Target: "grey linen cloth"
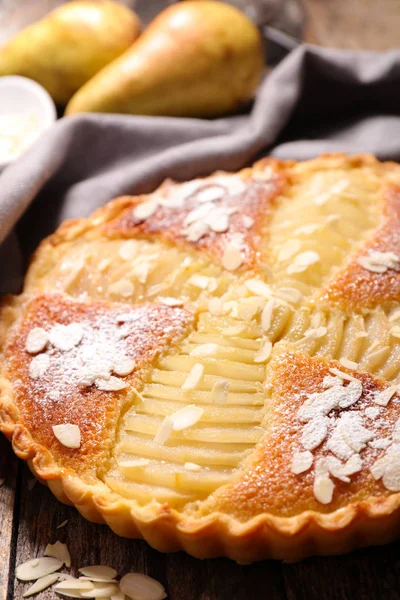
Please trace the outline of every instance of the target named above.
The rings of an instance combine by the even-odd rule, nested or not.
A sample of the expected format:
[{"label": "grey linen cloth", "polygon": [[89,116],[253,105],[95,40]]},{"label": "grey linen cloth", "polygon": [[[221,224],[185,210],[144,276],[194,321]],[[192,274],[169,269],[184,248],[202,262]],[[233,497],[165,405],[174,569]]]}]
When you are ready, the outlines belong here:
[{"label": "grey linen cloth", "polygon": [[308,159],[325,152],[372,152],[382,159],[400,159],[400,50],[386,53],[356,52],[322,49],[305,45],[295,50],[265,79],[250,112],[221,119],[211,120],[113,115],[81,115],[61,119],[35,143],[29,151],[0,175],[0,291],[18,291],[26,260],[42,238],[53,231],[62,220],[89,215],[96,208],[118,195],[150,192],[168,176],[183,181],[219,169],[236,170],[267,154],[284,159]]}]

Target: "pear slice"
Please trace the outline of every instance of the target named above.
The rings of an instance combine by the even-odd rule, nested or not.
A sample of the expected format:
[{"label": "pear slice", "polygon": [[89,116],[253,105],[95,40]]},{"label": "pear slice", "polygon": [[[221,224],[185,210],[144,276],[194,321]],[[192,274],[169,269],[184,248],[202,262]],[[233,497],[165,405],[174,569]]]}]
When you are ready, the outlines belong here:
[{"label": "pear slice", "polygon": [[256,27],[241,11],[227,4],[210,0],[196,0],[189,2],[181,2],[165,9],[150,25],[141,37],[119,58],[100,72],[77,92],[68,105],[66,114],[85,112],[98,112],[177,116],[210,117],[232,112],[251,97],[260,80],[263,66],[263,53],[260,35]]},{"label": "pear slice", "polygon": [[58,105],[65,105],[77,90],[106,65],[122,54],[140,34],[140,23],[135,13],[119,3],[108,0],[77,0],[66,4],[52,12],[41,20],[22,30],[0,49],[0,76],[9,75],[21,75],[32,79],[44,86]]}]

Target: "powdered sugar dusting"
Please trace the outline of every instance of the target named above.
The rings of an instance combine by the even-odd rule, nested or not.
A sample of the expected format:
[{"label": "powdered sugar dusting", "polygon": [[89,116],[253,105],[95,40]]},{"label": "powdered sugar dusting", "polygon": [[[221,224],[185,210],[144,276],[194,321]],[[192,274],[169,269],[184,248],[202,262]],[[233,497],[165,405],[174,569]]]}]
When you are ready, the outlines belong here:
[{"label": "powdered sugar dusting", "polygon": [[[141,366],[146,359],[146,353],[155,348],[164,349],[163,338],[170,337],[175,333],[180,334],[188,320],[188,314],[182,309],[163,306],[138,306],[131,309],[122,308],[89,316],[84,314],[79,323],[75,318],[71,324],[55,322],[42,327],[49,339],[44,351],[29,359],[29,374],[31,383],[37,391],[41,390],[49,402],[59,402],[68,397],[73,388],[85,389],[94,386],[103,391],[112,392],[125,389],[128,385],[124,378],[135,371],[136,365]],[[63,320],[68,319],[69,313],[68,308],[60,313]],[[79,306],[71,301],[71,307]]]}]

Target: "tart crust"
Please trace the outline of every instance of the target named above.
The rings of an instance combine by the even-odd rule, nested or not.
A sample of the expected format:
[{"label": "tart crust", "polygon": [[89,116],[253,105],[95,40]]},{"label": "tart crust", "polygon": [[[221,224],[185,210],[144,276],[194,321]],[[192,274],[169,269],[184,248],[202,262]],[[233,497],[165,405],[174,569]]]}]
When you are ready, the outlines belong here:
[{"label": "tart crust", "polygon": [[[298,444],[300,428],[296,415],[306,398],[323,390],[323,379],[335,369],[361,381],[364,390],[360,402],[370,406],[373,394],[386,390],[396,378],[386,365],[349,368],[339,361],[339,350],[324,349],[321,341],[311,346],[295,321],[295,315],[334,315],[337,321],[356,313],[369,324],[382,310],[390,321],[399,301],[400,273],[392,267],[380,274],[361,267],[357,259],[370,251],[398,253],[400,167],[395,163],[380,163],[371,156],[328,155],[307,163],[281,162],[268,158],[234,176],[251,188],[232,193],[222,212],[232,209],[229,225],[225,231],[208,230],[198,240],[188,239],[184,221],[198,205],[190,204],[170,212],[168,202],[143,220],[134,218],[134,207],[153,199],[179,197],[183,187],[168,181],[150,197],[124,197],[112,201],[89,218],[67,222],[41,244],[32,261],[22,296],[4,298],[0,318],[0,430],[8,437],[17,456],[27,461],[34,474],[63,502],[75,505],[86,519],[107,524],[120,536],[142,538],[158,550],[170,552],[183,549],[199,558],[226,556],[243,563],[265,558],[297,560],[310,555],[342,553],[363,545],[387,543],[398,535],[400,520],[400,493],[387,490],[380,480],[374,480],[365,469],[352,477],[351,484],[337,482],[332,503],[320,504],[312,493],[311,473],[296,475],[289,470],[291,445]],[[161,252],[173,249],[194,260],[201,258],[200,272],[226,286],[218,292],[238,303],[237,288],[246,288],[246,280],[262,279],[274,286],[279,277],[271,244],[276,240],[277,213],[301,193],[302,177],[328,172],[324,190],[334,195],[342,191],[330,191],[332,173],[349,174],[352,170],[364,169],[379,199],[371,209],[371,228],[354,239],[344,258],[327,272],[318,273],[301,287],[305,300],[290,306],[290,318],[275,335],[271,357],[266,359],[265,398],[261,437],[239,465],[234,478],[206,496],[178,508],[157,499],[144,503],[111,491],[104,476],[110,460],[110,446],[114,444],[133,391],[140,391],[147,381],[149,371],[197,329],[215,291],[183,296],[183,307],[166,306],[170,289],[154,298],[144,283],[141,296],[130,302],[126,298],[97,300],[71,283],[53,275],[71,250],[102,241],[136,240],[160,244]],[[126,388],[113,392],[75,387],[66,396],[67,405],[79,407],[70,418],[80,426],[85,442],[77,451],[66,448],[53,439],[50,426],[64,418],[55,410],[39,418],[40,395],[28,378],[30,355],[23,349],[27,333],[32,326],[51,327],[56,323],[67,324],[83,318],[92,322],[100,314],[135,313],[147,310],[151,331],[131,345],[137,350],[135,372],[124,378]],[[223,268],[225,247],[238,240],[242,259],[235,269]],[[391,428],[400,414],[397,402],[388,404],[384,427]],[[368,466],[382,452],[365,446],[360,453]],[[366,349],[359,348],[360,365],[375,365]],[[216,174],[203,183],[215,187],[225,174]],[[355,332],[345,325],[341,349]],[[96,431],[85,426],[104,410],[96,422]],[[317,325],[313,330],[323,327],[329,342],[332,327]],[[245,211],[249,218],[245,226],[239,216]],[[387,344],[392,355],[396,350],[394,340]],[[260,312],[246,320],[260,319]]]}]

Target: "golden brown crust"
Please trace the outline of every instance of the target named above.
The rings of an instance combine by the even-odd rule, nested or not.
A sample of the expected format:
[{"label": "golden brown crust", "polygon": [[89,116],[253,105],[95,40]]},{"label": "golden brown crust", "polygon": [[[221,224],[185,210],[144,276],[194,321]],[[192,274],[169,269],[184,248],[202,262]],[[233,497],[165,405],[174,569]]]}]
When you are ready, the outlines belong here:
[{"label": "golden brown crust", "polygon": [[[371,478],[367,469],[355,474],[350,483],[335,482],[335,492],[332,504],[320,505],[313,496],[311,473],[295,475],[289,470],[289,458],[298,443],[300,432],[295,416],[306,395],[321,391],[321,381],[333,365],[347,371],[335,361],[314,358],[295,351],[286,345],[275,349],[268,371],[273,392],[266,405],[267,433],[243,464],[237,480],[218,489],[203,502],[180,510],[156,501],[143,505],[112,492],[101,479],[91,475],[90,465],[98,462],[99,452],[107,452],[110,435],[106,428],[114,428],[127,392],[77,391],[68,396],[69,419],[78,421],[88,442],[78,452],[62,448],[49,433],[49,428],[60,416],[56,410],[46,415],[41,394],[26,377],[29,359],[24,349],[27,328],[34,324],[68,323],[78,317],[95,319],[99,312],[122,310],[105,304],[70,300],[64,296],[52,297],[46,295],[36,298],[5,299],[0,320],[0,343],[4,352],[0,383],[0,429],[11,439],[16,454],[29,462],[36,475],[47,483],[57,497],[76,506],[85,517],[96,522],[106,522],[118,534],[130,537],[142,537],[159,550],[170,551],[182,549],[201,558],[224,555],[244,563],[265,557],[296,559],[312,554],[340,553],[361,545],[387,542],[395,537],[400,524],[400,494],[388,492],[381,482]],[[359,252],[364,253],[370,248],[393,252],[398,246],[398,164],[377,162],[372,156],[329,155],[304,164],[265,160],[239,174],[243,182],[253,181],[243,194],[226,199],[226,206],[236,208],[240,205],[255,222],[244,231],[238,213],[233,213],[229,234],[239,233],[245,236],[246,259],[240,269],[242,274],[262,267],[261,244],[267,238],[269,218],[291,187],[297,185],[304,174],[369,167],[386,184],[386,195],[382,200],[380,229]],[[203,252],[219,263],[223,247],[229,239],[224,232],[207,234],[193,243],[182,236],[182,222],[195,204],[168,216],[162,208],[144,221],[132,220],[132,209],[150,197],[120,197],[99,210],[91,218],[67,222],[39,248],[28,276],[27,286],[37,281],[52,249],[54,262],[60,259],[54,250],[80,239],[137,237],[147,239],[159,239],[171,246],[180,245],[195,255]],[[382,275],[361,271],[357,262],[352,259],[326,287],[322,301],[330,307],[338,303],[344,309],[367,308],[398,300],[398,273],[392,269]],[[183,333],[164,337],[165,320],[160,319],[160,328],[137,359],[143,367],[166,345],[172,345]],[[362,406],[368,405],[372,393],[386,388],[388,382],[357,370],[356,375],[363,385]],[[398,416],[397,402],[388,408],[385,427],[390,428]],[[367,468],[380,453],[367,447],[364,458]],[[156,194],[174,194],[177,188],[168,182]],[[191,316],[186,314],[183,328],[190,326]],[[87,457],[88,463],[74,460],[74,456]],[[93,431],[94,414],[101,427]],[[136,387],[135,374],[126,378]]]},{"label": "golden brown crust", "polygon": [[[36,297],[21,306],[22,312],[15,326],[11,328],[3,354],[2,377],[10,383],[8,394],[12,393],[14,406],[18,413],[18,421],[30,434],[36,443],[48,449],[61,467],[71,469],[86,476],[93,476],[103,460],[107,457],[115,436],[115,429],[120,414],[134,389],[138,388],[147,368],[166,347],[180,339],[192,322],[192,316],[184,310],[160,305],[132,307],[120,306],[110,306],[104,303],[87,303],[74,301],[59,294],[48,294]],[[34,379],[29,375],[29,367],[33,357],[25,349],[27,334],[33,327],[40,327],[48,331],[56,324],[67,325],[78,323],[101,333],[100,345],[111,343],[111,336],[121,331],[125,323],[117,321],[121,315],[134,317],[133,326],[125,334],[126,354],[136,362],[135,371],[124,379],[128,387],[120,391],[103,391],[92,385],[85,387],[74,379],[74,370],[79,360],[78,347],[71,352],[67,362],[62,351],[55,348],[50,349],[50,366],[42,378]],[[54,437],[52,426],[67,422],[78,425],[81,432],[82,442],[79,449],[73,450],[65,447]],[[24,431],[19,427],[17,437]]]},{"label": "golden brown crust", "polygon": [[[330,368],[339,368],[362,381],[363,392],[356,408],[346,409],[357,414],[374,405],[371,399],[374,392],[383,390],[389,385],[367,374],[344,369],[340,363],[319,359],[296,353],[284,347],[278,348],[269,365],[268,383],[271,389],[271,395],[267,407],[268,432],[249,461],[240,480],[215,492],[202,508],[202,514],[215,511],[230,514],[241,521],[266,513],[283,517],[296,516],[307,510],[323,513],[331,513],[350,505],[375,496],[382,498],[390,493],[380,481],[375,481],[368,470],[380,453],[369,447],[363,453],[364,468],[353,476],[349,484],[337,480],[332,502],[322,506],[316,499],[313,492],[314,475],[312,471],[297,475],[289,470],[293,453],[300,449],[301,425],[297,416],[298,411],[309,395],[323,391],[323,378],[330,375]],[[379,433],[384,437],[389,434],[399,415],[399,409],[396,404],[386,409],[384,426]],[[323,444],[314,453],[314,461],[328,455]]]},{"label": "golden brown crust", "polygon": [[[400,238],[399,234],[400,216],[400,185],[389,184],[384,191],[383,212],[383,222],[372,237],[359,251],[346,267],[340,272],[323,292],[321,298],[331,304],[336,304],[343,308],[356,310],[376,307],[377,306],[400,301],[400,271],[389,269],[384,273],[374,273],[362,267],[358,262],[358,258],[366,256],[372,251],[385,252],[393,252],[400,256]],[[397,164],[393,171],[398,171]]]}]

